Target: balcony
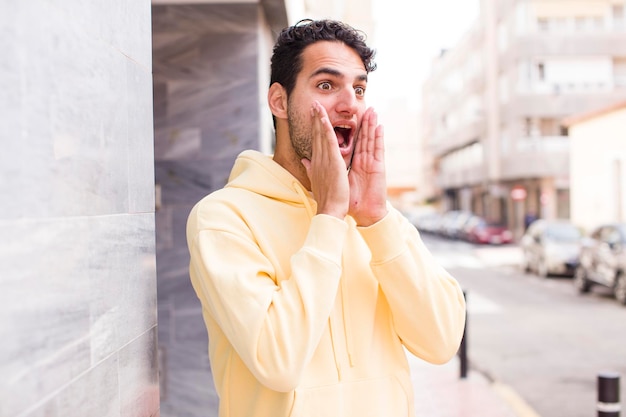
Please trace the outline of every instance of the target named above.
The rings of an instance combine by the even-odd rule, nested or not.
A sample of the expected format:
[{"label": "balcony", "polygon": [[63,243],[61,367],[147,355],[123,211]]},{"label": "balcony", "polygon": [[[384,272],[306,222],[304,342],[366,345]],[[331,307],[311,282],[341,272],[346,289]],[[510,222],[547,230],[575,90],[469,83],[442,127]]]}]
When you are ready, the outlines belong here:
[{"label": "balcony", "polygon": [[469,164],[448,165],[437,174],[437,185],[442,188],[456,188],[481,184],[488,180],[497,180],[501,181],[531,178],[554,177],[562,178],[569,177],[569,138],[561,136],[532,137],[519,138],[513,148],[503,150],[502,156],[498,162],[500,166],[500,175],[496,178],[488,178],[488,167],[486,163],[480,162]]},{"label": "balcony", "polygon": [[452,131],[444,135],[437,136],[436,139],[431,142],[430,149],[435,157],[441,157],[455,150],[466,146],[481,139],[485,133],[485,121],[479,119],[469,123],[466,123]]},{"label": "balcony", "polygon": [[514,147],[505,153],[503,152],[500,164],[501,169],[500,174],[500,180],[511,180],[529,178],[554,177],[569,177],[569,138],[561,136],[541,137],[533,137],[519,138],[516,142]]},{"label": "balcony", "polygon": [[574,32],[558,34],[550,33],[534,33],[521,36],[516,39],[505,52],[499,56],[503,63],[512,63],[517,60],[537,56],[626,56],[626,44],[623,40],[625,32],[613,31],[604,31],[592,33],[578,33]]},{"label": "balcony", "polygon": [[541,89],[537,89],[514,96],[506,105],[502,106],[501,119],[504,122],[509,122],[525,117],[562,118],[604,107],[609,104],[626,99],[626,89],[619,89],[611,91],[595,91],[568,93],[566,89],[562,89],[566,93],[560,94],[555,91],[551,94],[541,93]]},{"label": "balcony", "polygon": [[443,189],[459,188],[467,186],[477,185],[483,183],[486,179],[486,166],[483,164],[477,164],[477,165],[462,167],[456,170],[440,171],[437,176],[437,185]]}]

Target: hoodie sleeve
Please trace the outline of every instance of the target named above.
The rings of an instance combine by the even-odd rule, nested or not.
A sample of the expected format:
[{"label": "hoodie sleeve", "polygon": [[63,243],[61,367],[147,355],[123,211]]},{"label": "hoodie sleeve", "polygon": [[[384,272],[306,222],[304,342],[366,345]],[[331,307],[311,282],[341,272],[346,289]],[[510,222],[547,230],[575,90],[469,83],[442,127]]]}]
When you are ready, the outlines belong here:
[{"label": "hoodie sleeve", "polygon": [[463,334],[465,322],[465,301],[462,290],[456,280],[439,265],[423,243],[416,228],[397,210],[391,208],[389,214],[375,225],[357,228],[372,252],[371,267],[388,301],[392,313],[394,328],[408,350],[417,356],[431,363],[445,363],[456,354]]},{"label": "hoodie sleeve", "polygon": [[190,269],[191,281],[203,307],[218,325],[243,362],[259,381],[272,390],[287,392],[295,388],[306,365],[310,360],[322,336],[335,300],[341,273],[341,255],[347,229],[347,223],[330,216],[318,215],[313,217],[304,244],[290,259],[291,276],[277,284],[272,263],[255,242],[244,222],[226,210],[212,213],[207,217],[221,219],[220,227],[203,225],[208,213],[200,215],[195,209],[189,218],[187,231],[190,254]]}]

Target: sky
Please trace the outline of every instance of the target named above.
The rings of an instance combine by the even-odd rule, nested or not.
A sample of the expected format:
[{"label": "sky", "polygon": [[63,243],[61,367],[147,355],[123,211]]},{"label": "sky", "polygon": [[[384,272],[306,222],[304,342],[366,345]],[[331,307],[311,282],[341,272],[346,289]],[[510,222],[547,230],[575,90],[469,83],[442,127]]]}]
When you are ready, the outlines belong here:
[{"label": "sky", "polygon": [[421,107],[421,86],[429,73],[432,58],[438,55],[441,50],[455,45],[473,24],[478,16],[479,0],[436,0],[432,1],[410,0],[372,0],[376,25],[376,33],[373,45],[377,51],[376,60],[379,68],[370,75],[371,82],[368,87],[368,100],[380,102],[392,97],[406,98],[408,105]]}]

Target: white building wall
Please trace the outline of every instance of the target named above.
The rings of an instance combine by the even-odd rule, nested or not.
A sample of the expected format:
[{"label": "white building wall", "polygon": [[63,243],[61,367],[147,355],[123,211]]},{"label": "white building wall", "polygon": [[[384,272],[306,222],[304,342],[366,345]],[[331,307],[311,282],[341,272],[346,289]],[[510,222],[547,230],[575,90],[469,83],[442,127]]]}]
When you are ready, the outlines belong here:
[{"label": "white building wall", "polygon": [[[626,191],[619,192],[619,188],[624,189],[626,184],[626,116],[626,105],[620,109],[570,126],[571,154],[570,165],[571,187],[570,195],[571,203],[571,218],[574,223],[590,230],[602,222],[626,221]],[[621,165],[621,173],[616,171],[616,164]]]}]

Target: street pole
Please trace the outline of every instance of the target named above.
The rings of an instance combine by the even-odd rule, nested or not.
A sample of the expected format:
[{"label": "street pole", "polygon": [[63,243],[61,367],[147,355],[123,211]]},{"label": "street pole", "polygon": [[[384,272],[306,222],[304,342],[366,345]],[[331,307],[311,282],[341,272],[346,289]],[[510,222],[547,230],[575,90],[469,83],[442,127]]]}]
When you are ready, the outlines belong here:
[{"label": "street pole", "polygon": [[597,385],[598,389],[597,417],[620,417],[621,406],[620,403],[619,374],[612,372],[603,372],[598,375]]},{"label": "street pole", "polygon": [[464,330],[459,349],[458,353],[460,360],[460,378],[464,380],[467,376],[468,367],[467,352],[467,323],[468,319],[467,308],[467,297],[465,289],[463,295],[466,302],[466,317],[464,326]]}]

